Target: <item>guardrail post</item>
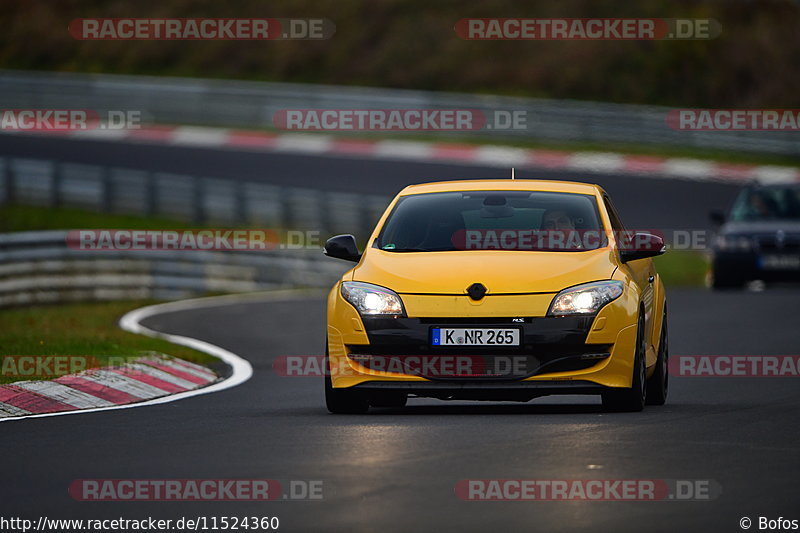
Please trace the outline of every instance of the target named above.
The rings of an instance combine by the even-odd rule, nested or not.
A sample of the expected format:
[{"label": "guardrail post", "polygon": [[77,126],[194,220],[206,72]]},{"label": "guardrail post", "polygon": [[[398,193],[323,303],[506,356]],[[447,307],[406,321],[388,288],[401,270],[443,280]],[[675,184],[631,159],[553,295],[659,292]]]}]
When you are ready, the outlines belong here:
[{"label": "guardrail post", "polygon": [[239,180],[235,180],[233,184],[234,190],[234,198],[236,211],[235,216],[236,221],[241,224],[245,224],[250,221],[248,219],[247,201],[245,188],[245,184]]},{"label": "guardrail post", "polygon": [[371,227],[372,222],[371,209],[368,197],[363,197],[359,204],[359,234],[355,236],[359,242],[366,241],[372,228]]},{"label": "guardrail post", "polygon": [[102,204],[101,209],[107,212],[115,212],[115,195],[113,177],[113,170],[109,167],[104,167],[102,171]]},{"label": "guardrail post", "polygon": [[51,207],[60,207],[62,202],[62,193],[63,171],[63,164],[57,161],[53,163],[52,170],[51,193]]},{"label": "guardrail post", "polygon": [[330,193],[326,191],[319,191],[316,196],[316,200],[318,204],[318,208],[320,224],[320,235],[330,235],[333,227],[332,216],[333,202],[330,201]]},{"label": "guardrail post", "polygon": [[201,177],[196,177],[194,180],[194,199],[193,203],[194,207],[193,217],[196,224],[204,224],[206,220],[206,211],[205,207],[206,203],[206,191],[204,179]]},{"label": "guardrail post", "polygon": [[292,203],[292,197],[291,190],[286,187],[280,187],[278,194],[279,194],[281,200],[280,203],[282,207],[282,226],[285,231],[294,227],[294,220],[295,218],[294,207]]},{"label": "guardrail post", "polygon": [[157,202],[156,178],[154,172],[148,172],[145,182],[145,214],[152,217],[156,212]]},{"label": "guardrail post", "polygon": [[11,205],[15,203],[15,177],[13,172],[10,158],[2,158],[2,174],[4,179],[5,195],[5,202],[7,205]]}]

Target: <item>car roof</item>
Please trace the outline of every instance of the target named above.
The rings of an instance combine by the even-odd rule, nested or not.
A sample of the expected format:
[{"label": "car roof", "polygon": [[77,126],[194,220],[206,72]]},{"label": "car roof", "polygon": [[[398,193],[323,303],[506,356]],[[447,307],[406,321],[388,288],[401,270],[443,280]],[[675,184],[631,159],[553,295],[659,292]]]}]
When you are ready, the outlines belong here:
[{"label": "car roof", "polygon": [[595,184],[565,181],[530,179],[493,179],[489,180],[459,180],[432,182],[407,186],[399,194],[403,196],[408,195],[441,192],[476,191],[491,190],[559,192],[596,195],[595,194],[604,192],[602,188]]}]

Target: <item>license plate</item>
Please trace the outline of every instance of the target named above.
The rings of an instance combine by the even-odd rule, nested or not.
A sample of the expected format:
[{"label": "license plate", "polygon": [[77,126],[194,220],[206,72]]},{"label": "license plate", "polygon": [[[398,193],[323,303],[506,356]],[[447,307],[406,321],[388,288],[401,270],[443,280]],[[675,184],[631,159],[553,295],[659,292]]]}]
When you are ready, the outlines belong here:
[{"label": "license plate", "polygon": [[796,270],[800,269],[800,255],[765,255],[761,257],[761,267],[765,270]]},{"label": "license plate", "polygon": [[434,346],[519,346],[520,342],[520,330],[517,328],[452,328],[436,327],[431,329],[431,344]]}]

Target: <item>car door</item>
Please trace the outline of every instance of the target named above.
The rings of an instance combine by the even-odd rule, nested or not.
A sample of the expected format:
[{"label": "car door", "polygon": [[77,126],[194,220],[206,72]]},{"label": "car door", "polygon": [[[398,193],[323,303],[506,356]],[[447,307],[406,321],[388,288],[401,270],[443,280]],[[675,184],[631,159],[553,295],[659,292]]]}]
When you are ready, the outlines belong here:
[{"label": "car door", "polygon": [[[644,305],[645,315],[645,330],[648,341],[648,348],[650,348],[650,344],[649,340],[652,339],[652,334],[654,311],[654,293],[655,270],[652,258],[633,260],[623,264],[620,269],[624,269],[637,286],[639,288],[640,298]],[[608,195],[603,198],[611,222],[612,228],[617,236],[631,233],[626,231],[616,210]],[[652,364],[652,361],[648,360],[648,364]]]}]

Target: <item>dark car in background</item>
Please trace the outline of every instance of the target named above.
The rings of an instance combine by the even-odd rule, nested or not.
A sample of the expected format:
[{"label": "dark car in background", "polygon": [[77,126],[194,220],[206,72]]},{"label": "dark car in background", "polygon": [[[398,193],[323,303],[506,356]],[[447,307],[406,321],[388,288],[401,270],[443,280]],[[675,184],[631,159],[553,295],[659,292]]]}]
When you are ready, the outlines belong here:
[{"label": "dark car in background", "polygon": [[800,184],[790,184],[750,185],[741,191],[734,202],[727,218],[720,212],[712,213],[712,220],[721,225],[713,246],[712,275],[712,287],[717,288],[739,287],[752,280],[773,281],[800,281]]}]

